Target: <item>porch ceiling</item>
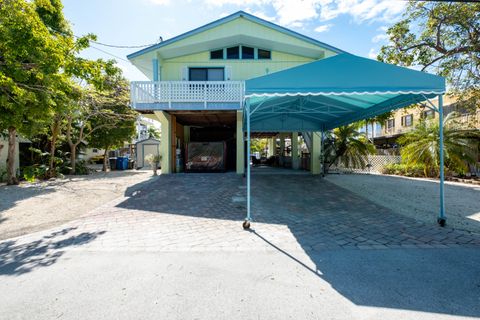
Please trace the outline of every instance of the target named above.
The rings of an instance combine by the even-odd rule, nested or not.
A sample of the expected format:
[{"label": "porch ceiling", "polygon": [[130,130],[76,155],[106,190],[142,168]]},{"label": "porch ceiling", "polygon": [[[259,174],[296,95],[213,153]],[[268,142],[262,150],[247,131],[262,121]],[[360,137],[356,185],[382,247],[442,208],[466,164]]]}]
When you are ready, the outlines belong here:
[{"label": "porch ceiling", "polygon": [[181,124],[191,126],[214,127],[225,127],[223,126],[231,127],[236,125],[236,111],[170,111],[169,113],[176,116],[176,120]]}]

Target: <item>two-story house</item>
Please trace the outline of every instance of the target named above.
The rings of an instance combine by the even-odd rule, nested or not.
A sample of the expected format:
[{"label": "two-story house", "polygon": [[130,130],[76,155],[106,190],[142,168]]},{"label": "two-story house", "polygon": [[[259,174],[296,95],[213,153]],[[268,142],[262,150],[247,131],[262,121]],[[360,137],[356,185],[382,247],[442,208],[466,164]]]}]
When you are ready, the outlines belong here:
[{"label": "two-story house", "polygon": [[[151,80],[131,82],[132,107],[150,118],[160,121],[162,133],[161,151],[162,157],[162,173],[175,172],[178,166],[184,166],[188,155],[187,146],[189,142],[223,142],[226,168],[242,175],[245,167],[244,116],[242,112],[244,97],[244,80],[250,79],[335,55],[343,51],[326,44],[241,11],[129,55],[128,59]],[[299,133],[291,133],[290,136],[297,137]]]}]

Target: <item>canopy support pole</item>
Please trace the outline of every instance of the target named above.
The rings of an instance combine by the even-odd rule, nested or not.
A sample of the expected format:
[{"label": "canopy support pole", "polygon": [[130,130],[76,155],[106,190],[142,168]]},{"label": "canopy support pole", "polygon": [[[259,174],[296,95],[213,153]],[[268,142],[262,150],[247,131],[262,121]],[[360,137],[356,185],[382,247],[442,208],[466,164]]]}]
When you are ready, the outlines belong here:
[{"label": "canopy support pole", "polygon": [[439,215],[437,221],[441,226],[444,226],[446,222],[444,202],[444,143],[443,108],[443,96],[439,94],[438,98],[438,102],[439,124],[439,158],[440,162],[439,166],[440,176],[440,208]]},{"label": "canopy support pole", "polygon": [[251,217],[251,164],[250,166],[251,158],[251,151],[250,149],[251,145],[250,118],[251,114],[250,113],[250,101],[247,97],[245,109],[246,113],[247,149],[247,160],[246,158],[247,166],[247,215],[245,220],[243,224],[243,229],[249,229],[250,225]]}]

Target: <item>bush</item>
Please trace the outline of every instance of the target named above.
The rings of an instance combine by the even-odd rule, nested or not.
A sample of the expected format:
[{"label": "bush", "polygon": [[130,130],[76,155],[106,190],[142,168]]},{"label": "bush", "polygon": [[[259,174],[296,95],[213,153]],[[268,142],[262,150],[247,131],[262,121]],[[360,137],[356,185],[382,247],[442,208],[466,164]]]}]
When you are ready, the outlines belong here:
[{"label": "bush", "polygon": [[75,165],[75,175],[87,175],[92,171],[88,166],[88,162],[82,159],[83,160],[77,160],[77,161]]},{"label": "bush", "polygon": [[31,165],[33,166],[29,166],[22,168],[23,178],[29,182],[33,182],[38,179],[43,179],[47,178],[47,175],[49,170],[48,166],[44,165]]},{"label": "bush", "polygon": [[383,175],[384,174],[389,174],[406,176],[413,177],[424,177],[425,175],[425,166],[423,165],[417,165],[395,164],[389,164],[385,166],[384,166],[382,170]]}]

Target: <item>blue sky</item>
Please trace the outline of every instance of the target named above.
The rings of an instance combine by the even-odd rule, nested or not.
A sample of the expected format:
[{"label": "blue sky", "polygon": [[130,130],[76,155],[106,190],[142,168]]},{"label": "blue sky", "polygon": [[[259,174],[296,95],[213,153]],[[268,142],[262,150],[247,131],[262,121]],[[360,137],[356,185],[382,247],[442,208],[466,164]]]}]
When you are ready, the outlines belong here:
[{"label": "blue sky", "polygon": [[[355,54],[366,57],[374,57],[385,41],[385,30],[399,18],[406,5],[406,1],[400,0],[197,0],[69,0],[64,0],[64,10],[66,18],[71,22],[75,35],[82,35],[89,33],[97,34],[99,42],[110,44],[131,46],[157,43],[160,36],[165,40],[237,11],[243,10],[334,46]],[[143,80],[147,79],[126,60],[126,56],[137,49],[119,49],[93,45],[95,47],[82,52],[83,56],[91,58],[114,58],[111,54],[117,56],[117,61],[128,80]]]}]

